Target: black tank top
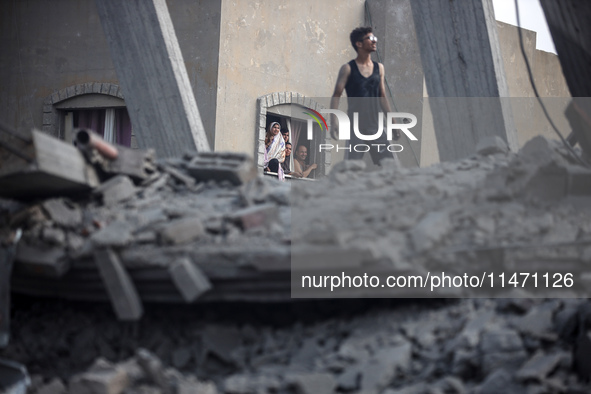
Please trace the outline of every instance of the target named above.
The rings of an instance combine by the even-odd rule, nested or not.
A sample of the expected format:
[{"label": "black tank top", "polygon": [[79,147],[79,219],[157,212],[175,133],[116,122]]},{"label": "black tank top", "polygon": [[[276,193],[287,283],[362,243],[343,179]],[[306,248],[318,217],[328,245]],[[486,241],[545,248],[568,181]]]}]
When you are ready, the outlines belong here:
[{"label": "black tank top", "polygon": [[378,114],[381,110],[379,99],[380,93],[379,89],[380,83],[379,67],[377,62],[373,61],[373,72],[368,78],[364,77],[360,72],[355,60],[351,60],[349,63],[351,70],[350,75],[345,86],[348,100],[348,113],[352,128],[354,119],[353,114],[355,112],[359,113],[359,130],[368,134],[373,134],[378,128]]}]

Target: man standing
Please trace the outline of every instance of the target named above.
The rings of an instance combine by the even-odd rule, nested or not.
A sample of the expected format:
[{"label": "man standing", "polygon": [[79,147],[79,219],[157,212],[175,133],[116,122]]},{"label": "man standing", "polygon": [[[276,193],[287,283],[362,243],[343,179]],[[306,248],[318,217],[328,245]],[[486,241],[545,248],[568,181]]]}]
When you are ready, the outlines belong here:
[{"label": "man standing", "polygon": [[311,172],[313,170],[317,168],[317,164],[313,164],[307,165],[305,161],[307,157],[307,147],[303,145],[299,145],[296,150],[294,164],[294,170],[291,175],[298,178],[307,178]]},{"label": "man standing", "polygon": [[[331,109],[338,109],[340,98],[344,90],[346,90],[348,101],[348,113],[352,126],[354,121],[354,112],[358,113],[359,132],[364,135],[375,135],[380,128],[378,115],[380,110],[385,113],[391,112],[390,105],[385,95],[384,69],[383,64],[371,60],[371,54],[377,50],[377,38],[373,33],[371,27],[360,27],[353,30],[350,35],[350,41],[357,54],[357,57],[341,67],[331,101]],[[380,161],[385,158],[394,158],[394,154],[386,149],[389,144],[384,131],[377,139],[370,141],[365,141],[358,138],[352,130],[348,148],[347,159],[361,159],[364,152],[355,150],[356,144],[370,145],[370,154],[375,165],[379,165]],[[335,115],[331,115],[331,137],[336,140],[338,135],[338,123]],[[393,136],[397,140],[400,136],[400,131],[396,129]]]}]

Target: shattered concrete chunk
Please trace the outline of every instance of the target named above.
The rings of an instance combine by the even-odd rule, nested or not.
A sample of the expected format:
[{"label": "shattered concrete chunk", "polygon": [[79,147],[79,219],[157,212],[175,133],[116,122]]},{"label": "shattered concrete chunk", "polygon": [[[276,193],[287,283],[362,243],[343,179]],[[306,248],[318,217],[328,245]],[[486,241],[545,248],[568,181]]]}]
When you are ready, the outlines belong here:
[{"label": "shattered concrete chunk", "polygon": [[476,150],[478,154],[484,155],[488,155],[500,153],[508,153],[508,147],[506,143],[503,139],[498,136],[486,136],[479,140],[476,146]]},{"label": "shattered concrete chunk", "polygon": [[94,259],[116,314],[119,320],[132,321],[137,320],[143,315],[143,308],[139,296],[131,279],[125,270],[118,257],[112,250],[107,249],[94,250]]},{"label": "shattered concrete chunk", "polygon": [[559,364],[563,356],[562,354],[558,353],[546,355],[543,351],[539,350],[518,370],[515,376],[518,380],[525,381],[532,380],[542,382]]},{"label": "shattered concrete chunk", "polygon": [[378,350],[374,356],[366,362],[362,369],[361,392],[378,392],[390,384],[398,372],[403,373],[410,369],[412,345],[408,342],[395,347],[390,347]]},{"label": "shattered concrete chunk", "polygon": [[74,376],[69,383],[69,394],[121,394],[129,385],[130,381],[124,369],[119,367],[113,366],[103,361],[100,365],[96,365],[90,371]]},{"label": "shattered concrete chunk", "polygon": [[253,160],[246,154],[227,152],[200,152],[195,155],[191,161],[187,169],[188,173],[198,181],[203,182],[211,180],[218,182],[228,181],[234,185],[239,185],[244,184],[253,179],[257,178],[258,172]]},{"label": "shattered concrete chunk", "polygon": [[82,213],[78,206],[62,198],[58,198],[56,199],[46,200],[42,205],[44,209],[52,220],[57,224],[64,227],[71,228],[81,225],[82,221]]},{"label": "shattered concrete chunk", "polygon": [[527,354],[524,348],[522,340],[516,331],[506,328],[493,327],[482,333],[480,347],[483,372],[487,375],[498,368],[518,368],[525,361]]},{"label": "shattered concrete chunk", "polygon": [[524,392],[524,388],[515,383],[512,378],[510,374],[504,369],[499,369],[494,372],[488,376],[482,384],[477,392],[479,394],[496,394],[500,393],[509,394],[521,394]]},{"label": "shattered concrete chunk", "polygon": [[95,246],[100,247],[124,247],[130,244],[134,238],[132,233],[134,229],[130,223],[125,221],[116,220],[92,235],[90,239]]},{"label": "shattered concrete chunk", "polygon": [[301,373],[297,374],[289,374],[286,378],[287,383],[294,388],[297,394],[302,394],[333,393],[336,386],[335,380],[332,374],[322,373]]},{"label": "shattered concrete chunk", "polygon": [[411,232],[411,235],[415,249],[419,251],[424,251],[430,249],[446,235],[452,228],[452,224],[449,212],[447,211],[440,211],[436,212],[429,212],[415,227]]},{"label": "shattered concrete chunk", "polygon": [[23,271],[38,275],[52,277],[61,277],[71,268],[71,261],[67,259],[64,249],[59,247],[37,246],[30,245],[24,242],[20,242],[17,247],[17,251],[15,261],[19,263],[18,268]]},{"label": "shattered concrete chunk", "polygon": [[200,218],[196,217],[190,217],[175,220],[163,226],[162,230],[160,232],[161,239],[164,243],[173,244],[184,244],[199,238],[205,234],[205,230]]},{"label": "shattered concrete chunk", "polygon": [[98,195],[102,195],[103,203],[106,206],[112,206],[120,202],[130,198],[137,192],[130,178],[124,175],[118,175],[101,184],[99,187],[94,190],[94,193]]},{"label": "shattered concrete chunk", "polygon": [[42,386],[37,390],[37,394],[67,394],[67,392],[66,388],[61,379],[57,378],[54,378],[48,383]]},{"label": "shattered concrete chunk", "polygon": [[188,258],[182,258],[177,260],[169,266],[169,272],[176,286],[179,290],[186,302],[191,302],[198,298],[198,297],[212,288],[212,286],[206,275]]},{"label": "shattered concrete chunk", "polygon": [[234,350],[241,346],[242,340],[241,341],[240,331],[232,327],[226,327],[214,325],[209,325],[203,332],[202,340],[206,351],[214,354],[221,359],[229,363],[233,363],[234,359],[233,354]]},{"label": "shattered concrete chunk", "polygon": [[48,227],[44,227],[42,231],[42,238],[50,244],[57,245],[63,245],[66,240],[66,235],[64,231],[58,228]]},{"label": "shattered concrete chunk", "polygon": [[240,224],[241,227],[246,230],[258,227],[267,227],[278,220],[278,210],[276,205],[272,204],[266,204],[245,208],[237,211],[233,213],[232,218],[235,221]]}]

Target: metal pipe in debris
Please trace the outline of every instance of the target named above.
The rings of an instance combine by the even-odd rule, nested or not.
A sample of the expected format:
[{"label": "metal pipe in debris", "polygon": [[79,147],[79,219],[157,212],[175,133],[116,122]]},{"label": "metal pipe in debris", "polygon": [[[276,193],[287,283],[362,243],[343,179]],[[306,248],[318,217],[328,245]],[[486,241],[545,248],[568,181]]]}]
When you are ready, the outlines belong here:
[{"label": "metal pipe in debris", "polygon": [[75,142],[78,147],[83,150],[91,148],[94,148],[100,153],[107,158],[111,160],[115,160],[118,156],[118,149],[113,145],[103,140],[101,137],[90,130],[85,129],[81,129],[76,132]]}]

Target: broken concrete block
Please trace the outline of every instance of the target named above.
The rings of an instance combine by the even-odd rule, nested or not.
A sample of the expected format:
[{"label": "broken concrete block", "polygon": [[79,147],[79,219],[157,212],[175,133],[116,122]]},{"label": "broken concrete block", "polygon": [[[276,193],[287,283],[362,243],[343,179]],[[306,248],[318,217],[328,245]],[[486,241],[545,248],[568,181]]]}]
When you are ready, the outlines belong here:
[{"label": "broken concrete block", "polygon": [[525,381],[533,380],[541,383],[548,375],[554,371],[564,356],[558,353],[554,354],[546,355],[543,351],[539,350],[518,370],[515,376],[518,380]]},{"label": "broken concrete block", "polygon": [[257,169],[252,158],[245,154],[228,152],[200,152],[195,155],[191,161],[187,169],[188,173],[198,181],[203,182],[213,180],[217,182],[228,181],[235,185],[239,185],[244,184],[257,177]]},{"label": "broken concrete block", "polygon": [[436,212],[431,212],[424,216],[411,232],[411,237],[416,250],[420,252],[431,248],[445,236],[453,227],[450,217],[449,212],[445,211],[440,211]]},{"label": "broken concrete block", "polygon": [[187,243],[199,238],[205,234],[205,230],[200,218],[196,217],[190,217],[175,220],[163,226],[160,232],[161,239],[164,243],[173,244],[182,244]]},{"label": "broken concrete block", "polygon": [[212,288],[211,284],[208,278],[192,261],[187,258],[180,258],[169,266],[169,272],[174,283],[186,302],[191,302],[198,298],[198,297]]},{"label": "broken concrete block", "polygon": [[258,205],[242,209],[235,212],[232,216],[233,220],[237,222],[243,229],[247,230],[253,228],[265,226],[265,228],[278,220],[278,209],[276,205],[272,204],[265,204],[263,205]]},{"label": "broken concrete block", "polygon": [[71,228],[78,226],[82,223],[82,213],[78,206],[66,200],[60,198],[58,199],[51,199],[44,202],[42,206],[49,216],[55,223],[61,226]]},{"label": "broken concrete block", "polygon": [[590,170],[578,167],[570,166],[568,168],[568,194],[574,196],[591,196],[591,172]]},{"label": "broken concrete block", "polygon": [[54,378],[48,383],[44,385],[37,389],[37,394],[66,394],[67,390],[61,379],[57,378]]},{"label": "broken concrete block", "polygon": [[103,204],[108,207],[132,197],[137,192],[130,178],[124,175],[118,175],[101,184],[98,188],[95,189],[94,193],[98,195],[102,195]]},{"label": "broken concrete block", "polygon": [[549,304],[543,304],[530,309],[530,310],[526,315],[515,320],[514,327],[522,333],[538,339],[542,339],[550,341],[555,341],[558,337],[554,330],[553,318],[554,310]]},{"label": "broken concrete block", "polygon": [[296,374],[290,374],[286,376],[287,384],[293,388],[297,394],[308,394],[329,393],[333,393],[336,386],[336,382],[332,374],[324,373],[298,373]]},{"label": "broken concrete block", "polygon": [[196,182],[195,179],[187,175],[173,167],[169,165],[164,165],[163,167],[162,165],[162,170],[171,175],[171,177],[181,183],[190,188],[194,186]]},{"label": "broken concrete block", "polygon": [[527,359],[527,354],[525,350],[520,335],[514,330],[504,328],[494,327],[482,333],[480,347],[482,369],[483,373],[487,375],[498,368],[518,368]]},{"label": "broken concrete block", "polygon": [[116,366],[100,365],[102,366],[90,368],[91,370],[75,376],[69,381],[69,393],[74,394],[119,394],[125,391],[129,386],[130,380],[124,369]]},{"label": "broken concrete block", "polygon": [[58,228],[48,227],[43,227],[42,234],[43,240],[50,244],[57,245],[63,245],[66,240],[66,236],[63,230]]},{"label": "broken concrete block", "polygon": [[535,172],[524,187],[523,192],[524,196],[526,197],[544,201],[558,201],[567,195],[568,179],[566,168],[551,162],[550,164],[536,168]]},{"label": "broken concrete block", "polygon": [[192,357],[192,353],[190,349],[184,347],[182,348],[176,349],[172,354],[172,363],[174,367],[180,369],[185,367],[190,361]]},{"label": "broken concrete block", "polygon": [[507,394],[520,394],[524,392],[525,388],[519,385],[514,381],[509,373],[504,369],[499,369],[494,372],[488,376],[481,385],[479,391],[476,391],[480,394],[496,394],[500,393]]},{"label": "broken concrete block", "polygon": [[411,362],[412,350],[412,345],[408,342],[395,347],[389,347],[378,350],[374,356],[363,365],[363,374],[361,380],[361,392],[379,392],[389,385],[393,380],[398,372],[405,372],[409,370]]},{"label": "broken concrete block", "polygon": [[184,379],[177,383],[176,394],[218,394],[217,388],[215,384],[211,382],[201,382],[192,377],[193,378],[188,379]]},{"label": "broken concrete block", "polygon": [[345,372],[338,376],[337,381],[337,388],[342,391],[346,392],[350,392],[359,389],[362,373],[361,369],[358,367],[351,367],[345,371]]},{"label": "broken concrete block", "polygon": [[136,357],[138,365],[141,367],[148,381],[153,383],[166,392],[169,392],[170,390],[165,374],[164,368],[160,359],[145,349],[141,348],[136,351]]},{"label": "broken concrete block", "polygon": [[483,155],[488,155],[500,153],[508,153],[508,147],[505,141],[501,137],[497,136],[486,136],[479,140],[476,146],[476,153]]},{"label": "broken concrete block", "polygon": [[129,321],[137,320],[143,315],[143,308],[139,296],[131,279],[125,270],[118,257],[111,249],[101,249],[93,251],[94,259],[112,304],[118,319]]},{"label": "broken concrete block", "polygon": [[55,247],[47,247],[33,246],[22,242],[18,244],[15,260],[17,269],[32,274],[53,277],[61,277],[69,270],[71,263],[64,252],[63,248]]},{"label": "broken concrete block", "polygon": [[229,363],[234,363],[233,352],[236,349],[241,346],[242,342],[240,331],[232,327],[209,325],[203,330],[202,342],[205,347],[205,351],[215,354],[220,359]]},{"label": "broken concrete block", "polygon": [[132,232],[133,228],[130,223],[124,221],[116,220],[98,231],[91,236],[90,239],[93,244],[98,247],[123,247],[129,245],[134,239]]}]

